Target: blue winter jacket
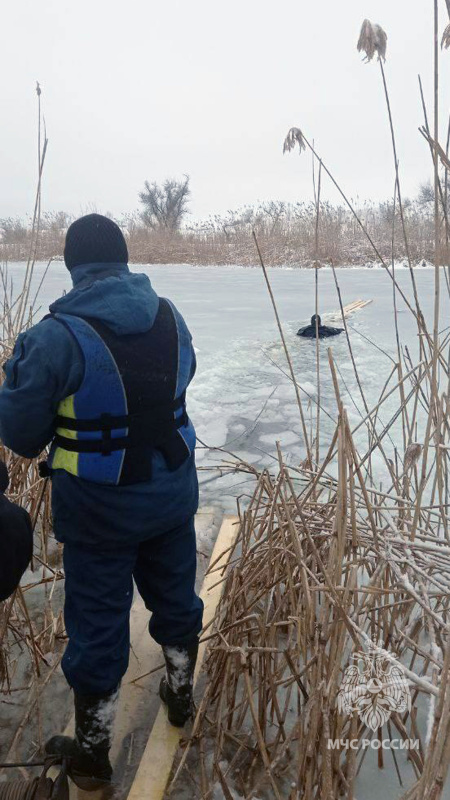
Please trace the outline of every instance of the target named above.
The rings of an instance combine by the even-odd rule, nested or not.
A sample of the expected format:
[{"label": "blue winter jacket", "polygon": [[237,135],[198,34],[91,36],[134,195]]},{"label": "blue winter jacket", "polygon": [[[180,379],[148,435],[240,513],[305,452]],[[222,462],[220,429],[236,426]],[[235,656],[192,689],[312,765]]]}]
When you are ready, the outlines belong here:
[{"label": "blue winter jacket", "polygon": [[[152,481],[128,486],[107,486],[85,481],[62,470],[54,471],[52,479],[52,499],[54,531],[58,541],[105,547],[137,543],[181,525],[196,512],[198,504],[198,484],[193,455],[177,471],[169,471],[162,455],[156,450],[153,457]],[[51,318],[47,318],[19,336],[12,357],[4,364],[5,381],[0,391],[0,438],[6,446],[19,455],[29,458],[37,457],[53,438],[55,417],[59,402],[77,391],[81,383],[84,370],[81,352],[76,341],[66,328]],[[98,319],[119,335],[143,333],[152,328],[158,309],[159,300],[147,276],[130,272],[126,264],[90,264],[77,267],[72,273],[74,288],[50,306],[50,311]],[[183,318],[177,311],[177,324],[186,328]],[[193,350],[191,380],[195,370],[195,355]]]}]

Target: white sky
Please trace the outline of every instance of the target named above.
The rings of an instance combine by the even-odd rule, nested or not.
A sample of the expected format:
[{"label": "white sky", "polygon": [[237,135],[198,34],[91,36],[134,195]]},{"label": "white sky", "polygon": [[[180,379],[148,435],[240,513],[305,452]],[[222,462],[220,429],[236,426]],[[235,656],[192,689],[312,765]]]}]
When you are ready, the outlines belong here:
[{"label": "white sky", "polygon": [[[3,113],[0,129],[0,216],[23,215],[32,210],[36,168],[36,80],[40,80],[49,142],[43,189],[43,209],[82,213],[92,207],[117,214],[138,208],[138,193],[144,182],[190,174],[195,218],[222,211],[261,199],[308,200],[312,195],[310,156],[282,155],[282,142],[289,127],[297,125],[315,142],[321,156],[352,197],[380,199],[393,194],[393,162],[378,63],[364,64],[355,47],[363,18],[382,24],[388,35],[387,74],[396,126],[404,196],[414,194],[431,172],[429,150],[416,128],[423,122],[416,74],[421,73],[431,113],[432,81],[432,0],[261,0],[169,0],[130,0],[126,3],[106,0],[6,0],[1,11],[0,100]],[[450,97],[450,51],[441,54],[442,98],[441,107],[442,141],[445,137]],[[448,21],[443,0],[440,31]],[[325,182],[323,196],[336,197]]]}]

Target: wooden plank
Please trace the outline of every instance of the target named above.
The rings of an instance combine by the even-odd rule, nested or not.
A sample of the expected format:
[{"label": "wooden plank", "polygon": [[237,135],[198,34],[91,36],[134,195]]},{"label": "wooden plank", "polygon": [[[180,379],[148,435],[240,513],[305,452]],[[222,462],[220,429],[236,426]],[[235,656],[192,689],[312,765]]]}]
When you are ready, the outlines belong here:
[{"label": "wooden plank", "polygon": [[[372,303],[373,299],[363,300],[360,299],[348,304],[343,308],[344,316],[346,318],[363,309]],[[342,315],[340,310],[333,312],[329,313],[325,313],[321,318],[326,321],[342,319]]]},{"label": "wooden plank", "polygon": [[[174,758],[184,731],[173,727],[168,721],[165,708],[161,706],[150,735],[139,767],[132,786],[128,796],[128,800],[161,800],[165,791],[172,767]],[[214,571],[206,575],[201,592],[201,596],[205,604],[204,617],[204,628],[214,619],[222,591],[219,568],[224,569],[228,562],[231,548],[235,540],[238,528],[238,519],[234,517],[225,517],[215,544],[210,563],[215,564]],[[201,670],[207,644],[205,642],[200,645],[194,683],[196,681]]]},{"label": "wooden plank", "polygon": [[[357,311],[361,310],[374,301],[370,299],[368,300],[358,300],[353,302],[344,307],[344,316],[346,317],[356,312]],[[338,312],[336,316],[340,313]]]}]

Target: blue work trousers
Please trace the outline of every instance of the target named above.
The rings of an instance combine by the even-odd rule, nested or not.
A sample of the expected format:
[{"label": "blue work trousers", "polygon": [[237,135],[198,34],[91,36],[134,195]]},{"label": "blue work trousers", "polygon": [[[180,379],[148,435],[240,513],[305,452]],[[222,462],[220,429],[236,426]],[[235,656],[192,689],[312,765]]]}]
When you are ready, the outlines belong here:
[{"label": "blue work trousers", "polygon": [[65,594],[65,621],[69,642],[62,661],[63,671],[70,686],[80,694],[103,695],[117,687],[126,671],[128,665],[130,645],[130,630],[129,621],[133,595],[133,579],[146,606],[152,613],[149,625],[150,635],[161,645],[181,645],[191,643],[198,635],[202,626],[203,603],[195,593],[196,559],[196,542],[193,517],[184,524],[139,544],[105,550],[68,543],[64,544]]}]

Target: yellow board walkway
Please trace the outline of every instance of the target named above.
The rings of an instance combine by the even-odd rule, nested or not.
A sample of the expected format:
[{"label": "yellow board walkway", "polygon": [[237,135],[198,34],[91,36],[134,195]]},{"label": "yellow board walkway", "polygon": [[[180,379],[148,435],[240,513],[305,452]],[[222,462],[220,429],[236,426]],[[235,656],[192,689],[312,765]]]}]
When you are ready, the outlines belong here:
[{"label": "yellow board walkway", "polygon": [[[168,782],[173,762],[183,731],[170,725],[164,707],[161,707],[152,730],[132,787],[128,796],[128,800],[161,800]],[[238,521],[236,517],[225,517],[218,536],[211,558],[211,564],[215,564],[214,571],[205,577],[201,593],[205,605],[204,618],[204,628],[213,620],[222,592],[222,584],[218,582],[219,574],[216,569],[227,565],[231,548],[236,537]],[[206,642],[200,645],[195,678],[195,682],[201,670],[206,648]]]}]

